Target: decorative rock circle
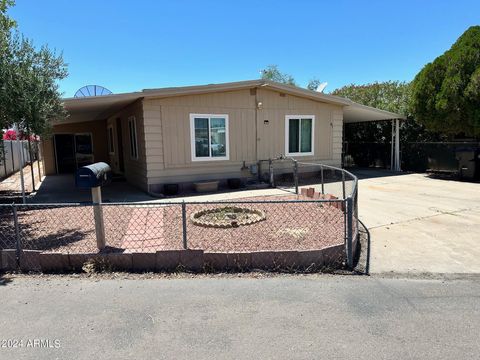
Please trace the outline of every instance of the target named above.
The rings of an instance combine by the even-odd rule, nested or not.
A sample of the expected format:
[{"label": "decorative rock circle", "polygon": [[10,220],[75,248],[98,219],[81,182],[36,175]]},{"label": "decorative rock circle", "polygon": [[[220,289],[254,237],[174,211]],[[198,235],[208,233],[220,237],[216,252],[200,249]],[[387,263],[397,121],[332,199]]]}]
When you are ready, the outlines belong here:
[{"label": "decorative rock circle", "polygon": [[257,223],[266,219],[266,213],[260,210],[233,206],[224,206],[211,209],[200,210],[194,213],[190,216],[190,220],[196,225],[205,227],[222,228],[228,228],[237,227],[245,225],[249,225]]}]

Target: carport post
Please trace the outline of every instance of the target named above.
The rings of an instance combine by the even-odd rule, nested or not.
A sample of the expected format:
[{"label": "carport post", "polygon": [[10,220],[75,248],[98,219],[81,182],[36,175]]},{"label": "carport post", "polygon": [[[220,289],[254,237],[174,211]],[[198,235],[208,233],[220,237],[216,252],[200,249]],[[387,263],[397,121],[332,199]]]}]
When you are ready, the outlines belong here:
[{"label": "carport post", "polygon": [[394,171],[401,171],[400,160],[400,120],[398,119],[393,119],[392,121],[391,154],[391,170]]},{"label": "carport post", "polygon": [[400,121],[401,120],[397,119],[395,121],[396,126],[395,143],[395,163],[396,167],[395,170],[397,171],[401,171],[400,160],[400,137],[399,139],[400,133]]},{"label": "carport post", "polygon": [[390,170],[394,171],[394,148],[395,124],[395,120],[392,120],[391,123],[391,157]]},{"label": "carport post", "polygon": [[103,215],[103,211],[101,203],[102,202],[101,193],[101,188],[102,187],[98,186],[91,189],[92,193],[92,197],[94,214],[95,226],[97,246],[98,250],[102,250],[106,247],[105,239],[105,235]]}]

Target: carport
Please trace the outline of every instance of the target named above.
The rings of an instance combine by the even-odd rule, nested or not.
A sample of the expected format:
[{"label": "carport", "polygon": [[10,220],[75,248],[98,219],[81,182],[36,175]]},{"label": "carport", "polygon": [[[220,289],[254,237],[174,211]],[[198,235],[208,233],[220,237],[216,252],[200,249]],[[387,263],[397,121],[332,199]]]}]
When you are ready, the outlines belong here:
[{"label": "carport", "polygon": [[390,169],[393,171],[401,171],[400,160],[400,120],[406,120],[405,116],[387,111],[367,106],[352,102],[352,104],[345,107],[344,110],[344,124],[379,121],[391,121],[392,126],[391,137],[391,164]]}]

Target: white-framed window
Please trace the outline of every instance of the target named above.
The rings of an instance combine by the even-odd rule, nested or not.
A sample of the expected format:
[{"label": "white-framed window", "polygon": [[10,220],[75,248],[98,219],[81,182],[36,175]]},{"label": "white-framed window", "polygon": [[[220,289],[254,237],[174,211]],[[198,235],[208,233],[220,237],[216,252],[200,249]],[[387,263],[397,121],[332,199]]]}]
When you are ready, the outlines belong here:
[{"label": "white-framed window", "polygon": [[314,154],[314,139],[315,119],[315,115],[287,115],[285,118],[285,154],[291,156],[308,156]]},{"label": "white-framed window", "polygon": [[130,155],[131,159],[138,159],[138,151],[137,134],[136,123],[136,119],[134,116],[130,116],[128,119],[129,138],[130,146]]},{"label": "white-framed window", "polygon": [[114,130],[112,125],[111,125],[107,127],[107,134],[108,150],[110,155],[114,155],[115,153],[115,147],[114,134]]},{"label": "white-framed window", "polygon": [[191,148],[192,161],[229,160],[229,145],[228,116],[227,114],[190,114]]}]

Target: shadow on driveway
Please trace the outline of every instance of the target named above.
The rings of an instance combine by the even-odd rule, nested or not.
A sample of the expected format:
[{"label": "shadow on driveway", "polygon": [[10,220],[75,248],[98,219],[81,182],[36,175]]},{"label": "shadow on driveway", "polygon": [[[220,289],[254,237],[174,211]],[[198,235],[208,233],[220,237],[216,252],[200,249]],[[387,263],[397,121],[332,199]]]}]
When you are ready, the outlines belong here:
[{"label": "shadow on driveway", "polygon": [[[45,177],[39,189],[31,198],[30,203],[57,203],[80,202],[91,202],[91,191],[88,189],[80,189],[75,187],[75,181],[73,173],[65,175],[50,175]],[[144,192],[134,187],[126,182],[114,182],[102,187],[102,202],[135,202],[146,201],[155,199]]]}]

